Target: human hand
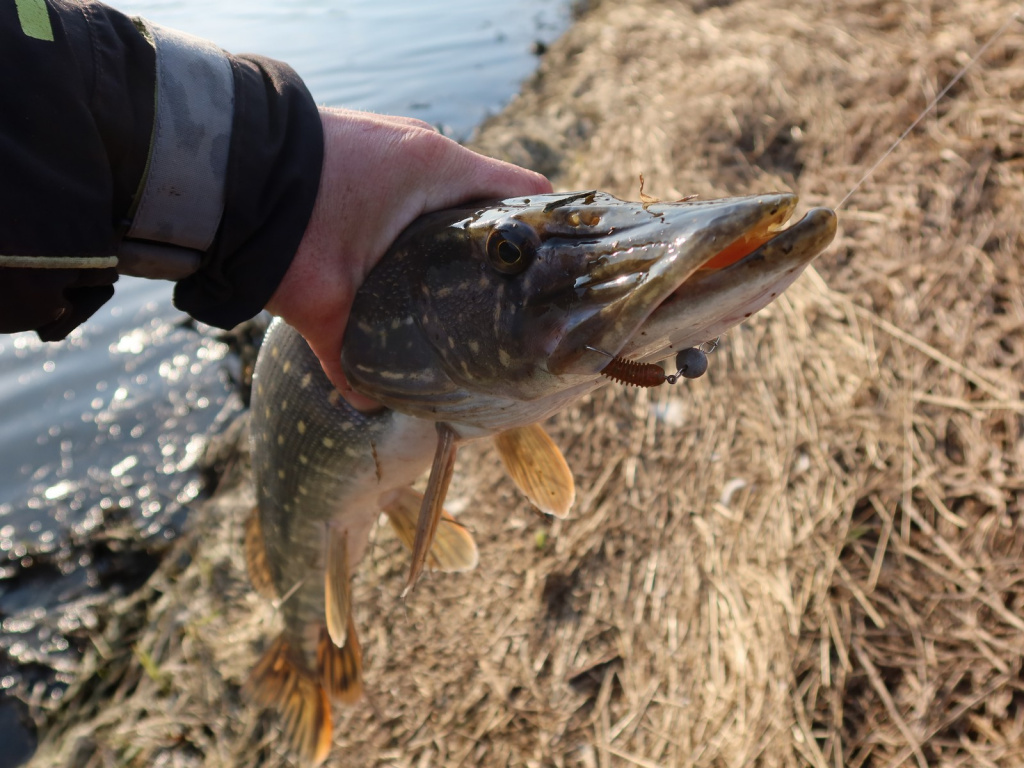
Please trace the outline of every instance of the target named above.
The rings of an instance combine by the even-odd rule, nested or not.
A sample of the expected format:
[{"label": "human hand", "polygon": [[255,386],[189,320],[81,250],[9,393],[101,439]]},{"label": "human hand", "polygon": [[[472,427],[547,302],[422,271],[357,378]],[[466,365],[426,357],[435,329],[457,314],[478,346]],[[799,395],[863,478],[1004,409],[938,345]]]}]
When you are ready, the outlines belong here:
[{"label": "human hand", "polygon": [[436,132],[430,125],[420,120],[321,107],[324,136],[324,158],[318,194],[307,229],[290,266],[266,308],[296,328],[307,341],[331,381],[354,407],[367,411],[380,405],[350,389],[340,364],[342,342],[354,295],[366,276],[405,227],[422,214],[477,199],[510,197],[551,192],[550,181],[538,174],[473,152]]}]

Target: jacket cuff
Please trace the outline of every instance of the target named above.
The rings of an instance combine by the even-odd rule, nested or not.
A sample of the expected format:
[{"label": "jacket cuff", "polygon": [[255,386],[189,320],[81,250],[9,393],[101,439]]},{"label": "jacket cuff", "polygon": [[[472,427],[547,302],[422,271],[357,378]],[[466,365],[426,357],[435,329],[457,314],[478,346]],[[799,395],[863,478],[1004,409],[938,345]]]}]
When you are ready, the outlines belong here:
[{"label": "jacket cuff", "polygon": [[227,53],[208,41],[140,19],[134,21],[154,44],[156,57],[155,112],[148,162],[126,238],[153,241],[205,252],[213,242],[224,210],[225,180],[232,129],[234,85]]},{"label": "jacket cuff", "polygon": [[323,155],[322,127],[317,107],[298,75],[284,63],[257,56],[232,56],[205,40],[138,19],[134,21],[154,43],[156,54],[156,106],[149,157],[129,227],[117,250],[119,273],[176,280],[175,305],[200,321],[228,329],[260,312],[280,283],[302,238],[316,199]]},{"label": "jacket cuff", "polygon": [[225,186],[225,203],[220,228],[197,273],[178,282],[175,292],[175,304],[195,318],[220,328],[230,328],[260,312],[270,299],[290,265],[310,218],[318,191],[323,157],[323,131],[318,108],[298,75],[287,65],[267,58],[247,55],[230,57],[234,83],[235,107]]}]

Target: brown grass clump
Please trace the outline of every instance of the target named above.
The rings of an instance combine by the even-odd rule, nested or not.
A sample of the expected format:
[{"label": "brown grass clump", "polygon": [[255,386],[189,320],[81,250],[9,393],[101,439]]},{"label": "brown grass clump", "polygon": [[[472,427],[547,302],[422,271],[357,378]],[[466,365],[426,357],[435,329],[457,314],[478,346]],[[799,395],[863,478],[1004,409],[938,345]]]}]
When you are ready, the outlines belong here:
[{"label": "brown grass clump", "polygon": [[[541,520],[516,496],[490,447],[463,450],[449,506],[478,537],[482,565],[472,575],[428,577],[406,603],[398,599],[408,559],[383,530],[356,583],[371,704],[340,713],[333,764],[415,766],[1018,766],[1024,764],[1021,662],[1024,645],[1024,402],[1024,296],[1021,261],[1024,195],[1024,27],[1013,25],[841,211],[842,233],[819,265],[770,308],[727,337],[703,380],[654,391],[603,390],[550,425],[576,474],[580,496],[570,520]],[[1015,8],[998,2],[699,2],[606,0],[595,5],[547,55],[539,74],[477,140],[482,149],[552,173],[559,188],[599,188],[635,199],[640,171],[650,192],[664,198],[792,188],[809,204],[835,204]],[[189,551],[168,561],[146,588],[119,607],[91,662],[97,673],[74,692],[36,760],[36,765],[283,765],[276,729],[239,698],[238,688],[272,630],[273,612],[247,590],[240,554],[241,526],[252,494],[238,472],[198,520]]]}]

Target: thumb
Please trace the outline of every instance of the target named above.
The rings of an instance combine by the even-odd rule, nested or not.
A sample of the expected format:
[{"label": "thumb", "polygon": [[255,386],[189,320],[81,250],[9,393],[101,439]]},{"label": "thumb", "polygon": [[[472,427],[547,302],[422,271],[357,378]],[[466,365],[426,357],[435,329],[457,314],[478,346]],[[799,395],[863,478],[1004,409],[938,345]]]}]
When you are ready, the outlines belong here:
[{"label": "thumb", "polygon": [[376,411],[383,407],[380,403],[357,392],[350,385],[340,363],[340,339],[334,343],[328,341],[311,339],[307,342],[318,359],[324,372],[330,381],[348,403],[357,410],[364,413]]}]

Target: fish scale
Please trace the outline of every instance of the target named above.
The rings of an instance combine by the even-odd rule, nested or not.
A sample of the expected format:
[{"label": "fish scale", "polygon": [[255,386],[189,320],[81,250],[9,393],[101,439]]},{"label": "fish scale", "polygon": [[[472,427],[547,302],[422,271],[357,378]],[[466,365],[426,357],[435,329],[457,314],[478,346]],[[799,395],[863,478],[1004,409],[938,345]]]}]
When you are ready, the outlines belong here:
[{"label": "fish scale", "polygon": [[[303,338],[288,325],[276,319],[268,330],[254,374],[255,395],[251,421],[254,475],[257,480],[258,511],[272,579],[278,594],[287,597],[280,606],[285,625],[310,657],[315,655],[316,634],[309,629],[324,616],[323,580],[311,578],[309,573],[324,569],[324,542],[328,525],[333,522],[351,531],[350,559],[356,563],[362,558],[371,528],[380,514],[378,470],[389,487],[412,483],[429,468],[436,438],[433,425],[389,409],[366,416],[350,406],[332,386]],[[376,444],[393,457],[385,467],[379,467],[374,456]],[[395,451],[389,443],[395,435],[403,435],[402,451]]]}]

